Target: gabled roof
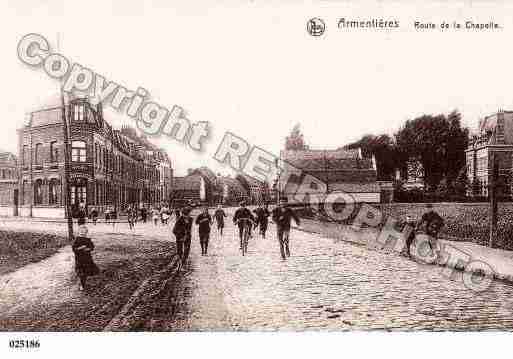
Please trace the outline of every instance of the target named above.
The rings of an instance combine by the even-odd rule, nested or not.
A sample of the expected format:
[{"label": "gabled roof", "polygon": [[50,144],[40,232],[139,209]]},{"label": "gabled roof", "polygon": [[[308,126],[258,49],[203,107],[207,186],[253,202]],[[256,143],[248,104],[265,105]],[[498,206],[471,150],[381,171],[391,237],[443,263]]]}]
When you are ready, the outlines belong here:
[{"label": "gabled roof", "polygon": [[318,170],[351,169],[372,169],[372,160],[368,158],[361,158],[358,150],[349,150],[340,149],[336,150],[315,150],[285,151],[281,152],[282,159],[289,164],[299,169],[306,170]]}]

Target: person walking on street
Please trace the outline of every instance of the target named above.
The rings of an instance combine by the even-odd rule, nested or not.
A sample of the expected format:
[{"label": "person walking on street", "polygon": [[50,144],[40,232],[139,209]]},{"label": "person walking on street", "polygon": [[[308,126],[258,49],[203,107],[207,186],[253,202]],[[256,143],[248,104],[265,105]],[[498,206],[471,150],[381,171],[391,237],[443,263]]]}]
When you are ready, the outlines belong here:
[{"label": "person walking on street", "polygon": [[91,219],[92,220],[94,225],[98,224],[97,223],[98,215],[98,210],[95,208],[94,207],[91,211],[90,215]]},{"label": "person walking on street", "polygon": [[131,206],[130,205],[127,209],[127,218],[130,230],[133,230],[135,225],[135,221],[137,214],[136,209]]},{"label": "person walking on street", "polygon": [[143,205],[140,210],[141,220],[142,220],[144,224],[145,223],[147,222],[147,217],[148,213],[146,207]]},{"label": "person walking on street", "polygon": [[159,225],[158,224],[158,221],[160,217],[160,211],[155,207],[153,207],[152,212],[152,218],[155,226]]},{"label": "person walking on street", "polygon": [[195,222],[198,226],[198,231],[200,243],[202,251],[202,256],[207,255],[209,238],[211,229],[212,219],[208,211],[208,207],[205,205],[203,212],[199,215],[197,217]]},{"label": "person walking on street", "polygon": [[227,217],[227,216],[223,209],[221,205],[218,205],[218,207],[214,213],[214,216],[216,220],[218,232],[219,232],[222,237],[223,234],[224,222],[224,218]]},{"label": "person walking on street", "polygon": [[291,208],[287,206],[287,201],[284,197],[280,202],[278,206],[273,210],[272,217],[277,226],[277,234],[279,242],[281,255],[283,260],[290,256],[290,249],[289,245],[290,237],[291,220],[293,219],[299,227],[300,221],[295,212]]},{"label": "person walking on street", "polygon": [[257,209],[255,209],[256,222],[260,229],[260,233],[263,238],[265,238],[266,233],[268,225],[268,219],[270,215],[267,204],[265,204],[265,206],[260,205]]},{"label": "person walking on street", "polygon": [[184,208],[181,212],[180,216],[177,220],[174,226],[173,231],[176,239],[177,253],[180,258],[183,266],[186,261],[188,257],[190,251],[191,239],[191,235],[193,219],[190,215],[190,208]]},{"label": "person walking on street", "polygon": [[170,217],[170,212],[169,208],[165,205],[163,206],[162,207],[160,213],[161,217],[161,221],[162,225],[167,225]]},{"label": "person walking on street", "polygon": [[84,221],[80,219],[77,235],[74,239],[72,246],[75,258],[75,269],[80,282],[79,283],[79,290],[86,290],[86,285],[87,277],[99,274],[100,270],[94,262],[91,253],[94,249],[94,245],[90,238],[87,237],[88,231]]}]

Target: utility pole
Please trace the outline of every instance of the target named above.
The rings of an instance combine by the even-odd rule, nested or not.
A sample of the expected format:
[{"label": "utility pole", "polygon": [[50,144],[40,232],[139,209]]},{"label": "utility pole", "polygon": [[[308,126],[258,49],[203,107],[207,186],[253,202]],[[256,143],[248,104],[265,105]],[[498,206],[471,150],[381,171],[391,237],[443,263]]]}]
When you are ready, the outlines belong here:
[{"label": "utility pole", "polygon": [[495,152],[490,152],[492,165],[491,172],[489,187],[490,211],[490,229],[489,245],[492,249],[496,243],[497,231],[497,214],[498,210],[497,197],[499,177],[499,164]]},{"label": "utility pole", "polygon": [[65,215],[67,219],[68,234],[68,238],[70,241],[73,240],[73,223],[72,214],[70,208],[70,200],[71,202],[70,193],[69,183],[70,171],[70,159],[69,142],[69,138],[68,123],[66,115],[66,110],[63,91],[61,87],[61,94],[62,116],[63,131],[64,151],[64,199]]},{"label": "utility pole", "polygon": [[280,158],[276,158],[275,163],[277,167],[278,176],[277,180],[277,184],[276,188],[277,190],[277,194],[276,198],[277,200],[277,204],[281,203],[280,202],[281,183],[281,170],[280,166],[281,158],[281,151],[280,154]]},{"label": "utility pole", "polygon": [[29,215],[32,219],[33,215],[34,195],[33,171],[33,113],[31,112],[30,126],[29,130],[30,136],[30,200]]}]

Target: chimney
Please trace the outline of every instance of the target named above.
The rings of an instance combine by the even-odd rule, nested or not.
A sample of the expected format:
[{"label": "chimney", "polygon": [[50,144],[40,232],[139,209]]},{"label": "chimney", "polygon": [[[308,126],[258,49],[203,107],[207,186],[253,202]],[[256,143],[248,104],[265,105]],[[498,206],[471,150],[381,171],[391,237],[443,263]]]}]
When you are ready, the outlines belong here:
[{"label": "chimney", "polygon": [[497,114],[496,134],[496,144],[504,144],[505,142],[504,127],[504,111],[500,108]]},{"label": "chimney", "polygon": [[372,154],[372,159],[371,157],[372,163],[372,169],[376,171],[377,171],[377,167],[376,162],[375,154]]}]

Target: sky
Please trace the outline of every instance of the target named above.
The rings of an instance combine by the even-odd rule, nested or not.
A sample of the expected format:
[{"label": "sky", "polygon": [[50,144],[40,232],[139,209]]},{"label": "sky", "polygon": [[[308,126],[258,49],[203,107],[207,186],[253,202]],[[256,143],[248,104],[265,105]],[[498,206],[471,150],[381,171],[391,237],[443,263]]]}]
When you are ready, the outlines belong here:
[{"label": "sky", "polygon": [[[2,78],[0,112],[3,124],[0,134],[0,149],[17,152],[16,129],[21,127],[26,113],[38,106],[59,89],[60,84],[41,69],[31,69],[16,57],[16,45],[25,34],[38,33],[46,37],[55,50],[59,36],[60,52],[68,58],[132,90],[142,87],[150,92],[152,100],[170,109],[175,105],[183,106],[192,122],[210,121],[212,133],[204,153],[198,154],[174,140],[162,136],[154,138],[154,142],[168,151],[177,175],[183,175],[187,168],[206,166],[224,174],[231,170],[213,160],[213,155],[227,130],[276,155],[284,145],[284,139],[296,123],[300,123],[307,143],[314,148],[336,148],[356,140],[365,134],[393,133],[408,119],[424,114],[448,113],[455,109],[462,113],[465,126],[476,127],[478,119],[501,108],[513,110],[513,59],[510,46],[513,33],[513,6],[500,2],[440,2],[260,1],[94,1],[71,2],[49,1],[4,1],[0,7],[0,19],[5,28],[0,34],[3,55],[0,59],[0,74]],[[481,22],[496,21],[502,28],[494,31],[444,30],[415,30],[413,22],[467,21]],[[399,19],[400,29],[387,30],[336,29],[340,17],[365,20],[374,18]],[[327,27],[324,35],[315,38],[306,31],[307,20],[313,17],[323,18]],[[131,118],[106,108],[106,118],[116,127],[136,124]]]}]

